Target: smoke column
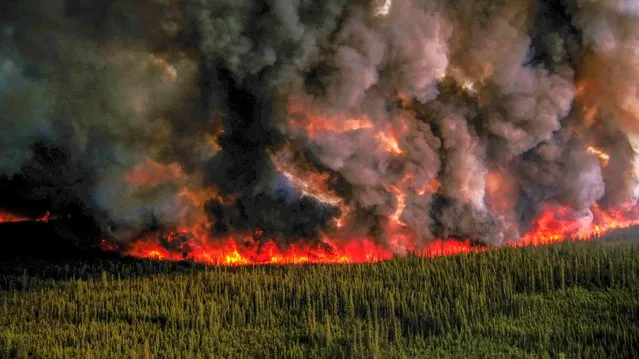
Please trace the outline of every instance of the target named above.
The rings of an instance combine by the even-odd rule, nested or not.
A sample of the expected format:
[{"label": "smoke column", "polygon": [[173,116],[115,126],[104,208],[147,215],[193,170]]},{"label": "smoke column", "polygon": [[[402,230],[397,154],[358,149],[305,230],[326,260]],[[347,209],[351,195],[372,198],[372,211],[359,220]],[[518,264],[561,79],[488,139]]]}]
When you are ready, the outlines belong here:
[{"label": "smoke column", "polygon": [[531,241],[551,212],[575,226],[558,232],[575,235],[635,212],[639,185],[639,3],[632,0],[516,0],[512,1],[458,0],[311,1],[305,0],[160,0],[133,1],[27,0],[3,2],[0,6],[0,209],[23,213],[43,211],[85,218],[98,232],[93,240],[103,239],[122,249],[146,242],[186,256],[219,243],[263,247],[328,246],[342,251],[356,240],[398,255],[449,238],[495,245]]}]

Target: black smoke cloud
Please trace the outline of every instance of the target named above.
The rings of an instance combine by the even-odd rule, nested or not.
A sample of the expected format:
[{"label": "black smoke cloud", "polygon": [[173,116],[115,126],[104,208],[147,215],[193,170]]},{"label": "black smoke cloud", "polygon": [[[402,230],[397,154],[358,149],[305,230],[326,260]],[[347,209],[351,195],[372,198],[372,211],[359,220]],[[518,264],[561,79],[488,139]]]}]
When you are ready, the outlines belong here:
[{"label": "black smoke cloud", "polygon": [[[639,9],[632,0],[508,1],[467,0],[321,1],[300,0],[234,1],[227,0],[135,1],[4,1],[0,8],[0,193],[0,207],[21,212],[44,210],[87,218],[100,234],[123,244],[144,232],[198,226],[211,234],[261,232],[260,236],[290,241],[316,237],[321,233],[369,232],[386,242],[391,218],[416,234],[418,244],[439,237],[465,237],[496,244],[518,238],[546,202],[564,204],[587,217],[592,204],[612,205],[636,201],[639,108],[637,104]],[[341,198],[327,201],[298,186],[271,157],[279,152],[293,153],[291,165],[329,176],[326,190]],[[327,131],[310,132],[308,125],[341,126],[346,119],[366,119],[366,128],[343,132]],[[591,145],[611,155],[607,164],[587,150]],[[390,135],[400,151],[383,146]],[[345,217],[347,225],[336,227],[336,221]],[[379,11],[386,2],[390,12]]]}]

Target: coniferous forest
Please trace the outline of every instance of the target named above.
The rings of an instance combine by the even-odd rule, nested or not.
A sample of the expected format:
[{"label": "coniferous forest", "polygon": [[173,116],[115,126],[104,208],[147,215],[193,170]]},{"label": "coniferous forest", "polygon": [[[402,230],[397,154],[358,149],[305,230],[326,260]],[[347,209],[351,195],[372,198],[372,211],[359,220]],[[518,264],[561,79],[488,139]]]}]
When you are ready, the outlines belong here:
[{"label": "coniferous forest", "polygon": [[62,260],[40,259],[7,260],[0,264],[0,357],[13,358],[300,358],[323,357],[389,358],[406,357],[600,357],[629,358],[639,355],[639,244],[632,241],[627,231],[596,242],[564,243],[545,247],[495,250],[472,254],[430,259],[410,256],[380,263],[353,265],[327,265],[216,267],[190,263],[159,262],[113,257]]}]

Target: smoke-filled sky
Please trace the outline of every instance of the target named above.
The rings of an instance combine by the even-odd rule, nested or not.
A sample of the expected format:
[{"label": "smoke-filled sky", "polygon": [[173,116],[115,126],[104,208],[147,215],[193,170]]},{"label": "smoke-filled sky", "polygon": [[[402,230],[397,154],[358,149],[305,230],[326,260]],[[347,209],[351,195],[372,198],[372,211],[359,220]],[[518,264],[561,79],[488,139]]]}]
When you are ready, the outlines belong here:
[{"label": "smoke-filled sky", "polygon": [[79,213],[91,218],[107,238],[124,243],[148,231],[190,228],[210,234],[255,233],[282,241],[312,239],[323,233],[366,233],[393,247],[388,233],[409,230],[420,244],[436,238],[459,237],[495,244],[518,239],[546,204],[572,207],[575,218],[592,219],[591,207],[635,204],[639,180],[636,162],[639,140],[639,2],[632,0],[408,0],[362,1],[332,0],[149,0],[145,1],[15,0],[0,4],[0,193],[0,208],[15,209],[31,205],[60,214]]}]

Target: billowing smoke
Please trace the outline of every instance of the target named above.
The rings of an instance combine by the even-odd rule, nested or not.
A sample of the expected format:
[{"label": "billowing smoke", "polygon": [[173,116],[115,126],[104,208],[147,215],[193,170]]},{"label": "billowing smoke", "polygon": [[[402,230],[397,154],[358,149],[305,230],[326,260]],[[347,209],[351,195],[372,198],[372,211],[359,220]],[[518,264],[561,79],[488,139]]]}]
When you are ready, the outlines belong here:
[{"label": "billowing smoke", "polygon": [[323,235],[366,234],[398,253],[403,250],[397,233],[410,233],[412,244],[418,246],[438,238],[467,238],[495,245],[518,239],[547,204],[571,207],[576,216],[592,220],[591,208],[635,203],[639,187],[639,6],[633,0],[517,0],[513,1],[459,0],[312,1],[308,0],[193,0],[99,1],[88,5],[81,0],[3,1],[0,14],[0,208],[23,211],[32,207],[89,218],[102,236],[123,244],[145,233],[187,232],[214,240],[223,235],[247,235],[285,243],[318,239]]}]

